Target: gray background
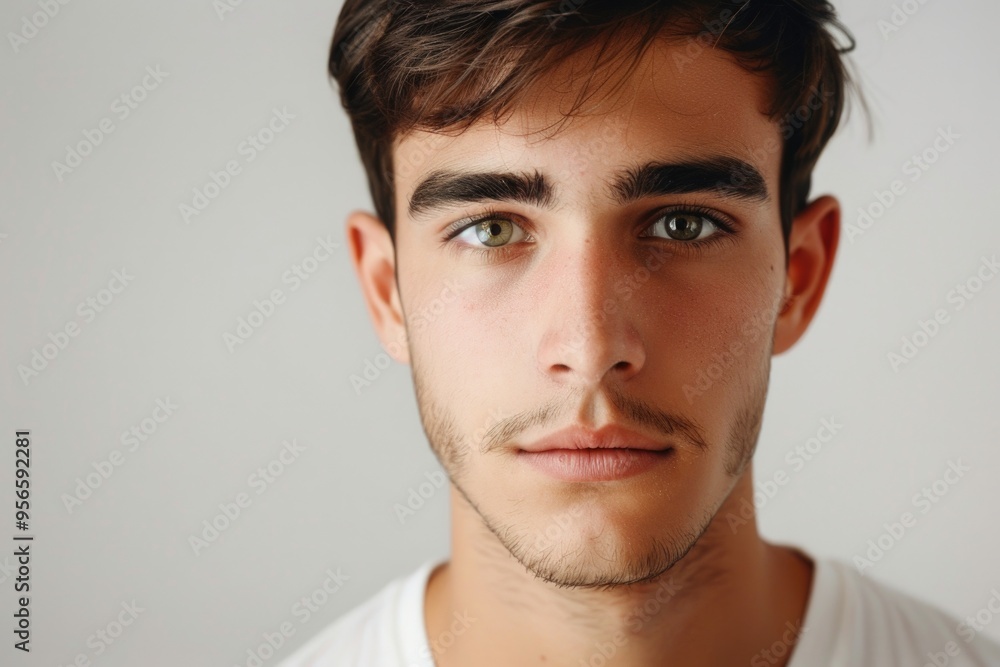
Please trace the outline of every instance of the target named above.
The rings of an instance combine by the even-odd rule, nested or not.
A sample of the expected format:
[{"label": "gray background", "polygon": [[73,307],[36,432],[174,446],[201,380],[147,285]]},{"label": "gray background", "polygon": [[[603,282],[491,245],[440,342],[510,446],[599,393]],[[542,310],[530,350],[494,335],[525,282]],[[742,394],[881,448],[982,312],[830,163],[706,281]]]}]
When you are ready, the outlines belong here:
[{"label": "gray background", "polygon": [[[339,2],[246,0],[221,17],[211,2],[69,2],[16,51],[7,36],[0,48],[3,87],[0,159],[0,311],[3,315],[0,433],[1,540],[12,545],[13,431],[28,427],[33,433],[32,653],[29,658],[10,648],[14,595],[10,555],[1,556],[2,664],[66,665],[82,653],[99,665],[242,665],[262,636],[289,620],[296,628],[271,665],[391,579],[448,552],[447,492],[437,491],[402,524],[393,508],[438,468],[420,426],[408,367],[387,361],[368,319],[346,250],[343,221],[352,208],[372,208],[348,123],[324,71]],[[808,334],[787,354],[776,358],[755,469],[760,482],[783,470],[789,478],[760,508],[764,536],[848,561],[908,510],[919,520],[869,573],[962,616],[981,610],[1000,583],[997,519],[1000,280],[991,280],[959,311],[946,295],[1000,249],[996,201],[998,4],[990,2],[928,0],[896,31],[884,37],[877,25],[894,11],[885,0],[847,0],[835,3],[860,44],[852,57],[875,114],[875,142],[869,145],[862,114],[855,108],[817,166],[813,194],[832,192],[842,200],[845,226],[898,178],[907,189],[853,244],[845,232],[826,298]],[[230,352],[222,337],[277,287],[287,298],[247,341]],[[911,362],[894,371],[886,358],[940,307],[951,317]],[[188,540],[242,491],[252,501],[220,536],[196,556]],[[972,468],[926,515],[916,511],[911,498],[959,459]],[[177,209],[233,159],[243,170],[188,224]],[[108,117],[115,129],[60,182],[51,165]],[[281,277],[328,235],[341,246],[295,291]],[[17,370],[71,321],[81,328],[37,376],[24,383]],[[909,157],[932,147],[938,128],[951,128],[960,137],[915,183],[904,170]],[[144,610],[99,658],[87,639],[134,600]],[[242,140],[266,126],[276,107],[295,116],[253,162],[238,151]],[[844,428],[798,471],[784,457],[816,434],[823,418],[835,418]],[[247,478],[278,455],[286,438],[305,448],[259,496]],[[179,406],[134,452],[123,446],[120,433],[152,416],[158,398]],[[292,607],[323,584],[328,568],[350,578],[307,622]],[[123,462],[71,513],[63,500],[116,449]],[[170,74],[123,120],[111,103],[141,82],[148,66]],[[101,293],[123,267],[134,279],[90,323],[77,312],[78,304]],[[9,0],[0,9],[0,29],[17,33],[39,8],[38,0]],[[359,394],[350,381],[370,363],[383,368]],[[1000,618],[985,630],[1000,639]]]}]

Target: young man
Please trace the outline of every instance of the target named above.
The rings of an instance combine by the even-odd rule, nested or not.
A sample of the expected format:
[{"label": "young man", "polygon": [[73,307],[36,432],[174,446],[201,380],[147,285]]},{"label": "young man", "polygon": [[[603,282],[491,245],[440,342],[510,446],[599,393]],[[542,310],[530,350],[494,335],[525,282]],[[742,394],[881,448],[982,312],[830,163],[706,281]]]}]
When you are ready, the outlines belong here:
[{"label": "young man", "polygon": [[1000,665],[1000,648],[959,621],[915,599],[859,575],[850,565],[761,540],[752,513],[752,466],[769,379],[770,357],[788,350],[802,336],[820,304],[837,249],[841,208],[831,195],[807,201],[813,165],[840,120],[848,78],[828,25],[840,27],[829,4],[818,0],[757,1],[443,0],[346,0],[335,32],[329,65],[351,118],[378,215],[352,212],[347,227],[354,265],[378,336],[398,361],[411,364],[423,430],[451,482],[452,550],[450,561],[425,563],[322,631],[282,664],[379,667],[649,666]]}]

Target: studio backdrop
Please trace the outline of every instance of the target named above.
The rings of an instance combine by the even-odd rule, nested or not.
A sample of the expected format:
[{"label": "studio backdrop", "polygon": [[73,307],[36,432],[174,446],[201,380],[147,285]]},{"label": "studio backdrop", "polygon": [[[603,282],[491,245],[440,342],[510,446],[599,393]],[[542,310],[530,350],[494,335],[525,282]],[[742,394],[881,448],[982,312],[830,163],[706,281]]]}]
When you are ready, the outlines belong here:
[{"label": "studio backdrop", "polygon": [[[0,609],[3,621],[2,666],[274,665],[330,622],[418,563],[448,554],[448,486],[421,429],[410,368],[393,361],[376,336],[350,262],[344,220],[352,209],[374,210],[347,116],[325,69],[340,2],[237,0],[166,2],[9,0],[0,7],[0,110],[0,351]],[[866,575],[920,596],[1000,637],[1000,534],[996,517],[1000,507],[1000,229],[996,199],[1000,4],[983,0],[841,0],[834,3],[857,41],[852,70],[871,107],[872,135],[856,102],[817,165],[811,195],[834,194],[842,204],[840,248],[825,298],[807,334],[788,352],[775,358],[754,473],[763,536],[863,566]]]}]

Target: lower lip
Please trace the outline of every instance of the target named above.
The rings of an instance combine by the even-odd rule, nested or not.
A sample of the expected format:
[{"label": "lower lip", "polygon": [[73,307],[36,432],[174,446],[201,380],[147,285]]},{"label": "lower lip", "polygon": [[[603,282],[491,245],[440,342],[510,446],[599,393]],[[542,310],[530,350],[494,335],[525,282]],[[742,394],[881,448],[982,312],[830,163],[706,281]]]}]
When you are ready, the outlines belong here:
[{"label": "lower lip", "polygon": [[622,448],[596,448],[592,449],[555,449],[538,452],[518,451],[518,456],[526,463],[547,474],[560,480],[577,482],[606,481],[627,478],[649,470],[668,459],[672,449],[658,451]]}]

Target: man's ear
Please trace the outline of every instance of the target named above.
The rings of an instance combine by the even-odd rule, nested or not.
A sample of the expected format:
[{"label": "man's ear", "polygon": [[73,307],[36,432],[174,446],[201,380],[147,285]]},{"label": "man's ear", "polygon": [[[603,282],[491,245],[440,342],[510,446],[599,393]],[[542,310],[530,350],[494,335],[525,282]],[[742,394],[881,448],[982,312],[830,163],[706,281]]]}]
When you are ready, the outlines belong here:
[{"label": "man's ear", "polygon": [[359,281],[368,311],[383,347],[396,361],[406,364],[410,361],[406,333],[405,321],[400,303],[395,273],[395,249],[385,224],[376,217],[363,211],[352,211],[347,218],[346,230],[353,266]]},{"label": "man's ear", "polygon": [[825,194],[808,204],[793,220],[788,242],[788,260],[786,273],[784,302],[775,326],[773,354],[780,354],[793,346],[807,329],[822,299],[832,267],[838,245],[840,229],[840,206],[838,200]]}]

